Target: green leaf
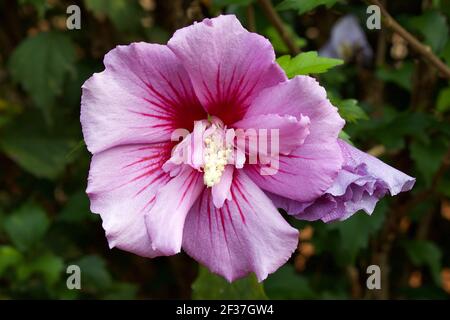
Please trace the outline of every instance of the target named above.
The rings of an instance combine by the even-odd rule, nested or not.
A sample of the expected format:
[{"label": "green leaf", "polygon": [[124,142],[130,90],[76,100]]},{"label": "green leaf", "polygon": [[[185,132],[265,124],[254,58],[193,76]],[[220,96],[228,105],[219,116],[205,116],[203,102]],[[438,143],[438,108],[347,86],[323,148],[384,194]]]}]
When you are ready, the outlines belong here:
[{"label": "green leaf", "polygon": [[447,17],[450,17],[450,0],[434,0],[436,1],[439,8]]},{"label": "green leaf", "polygon": [[421,240],[411,240],[403,244],[413,264],[418,267],[423,266],[428,266],[431,272],[434,282],[439,286],[441,281],[440,275],[442,253],[440,249],[433,243],[429,241]]},{"label": "green leaf", "polygon": [[60,277],[64,267],[64,261],[59,257],[53,254],[49,253],[41,256],[36,260],[34,261],[33,266],[35,271],[43,275],[46,280],[46,283],[51,285],[57,282]]},{"label": "green leaf", "polygon": [[64,265],[63,259],[51,253],[47,253],[42,255],[41,255],[30,263],[20,265],[17,270],[18,278],[24,281],[30,278],[31,275],[37,274],[42,276],[46,284],[50,286],[56,283],[60,278]]},{"label": "green leaf", "polygon": [[210,273],[205,267],[199,266],[199,274],[192,286],[193,291],[192,295],[194,299],[218,299],[222,300],[226,299],[235,300],[249,300],[256,299],[254,300],[267,299],[262,284],[258,283],[257,279],[253,274],[243,279],[238,280],[231,283],[228,282],[220,276]]},{"label": "green leaf", "polygon": [[[279,53],[285,53],[289,52],[289,50],[285,43],[279,34],[273,26],[269,26],[265,31],[265,34],[273,45],[275,51]],[[306,41],[305,39],[298,36],[292,29],[289,25],[285,25],[285,27],[290,36],[294,41],[294,43],[298,48],[302,48],[306,45]]]},{"label": "green leaf", "polygon": [[17,138],[13,140],[6,139],[1,142],[1,147],[6,154],[25,169],[37,177],[43,178],[54,179],[64,168],[67,161],[66,156],[71,148],[67,141],[61,140],[54,140],[31,136],[30,138]]},{"label": "green leaf", "polygon": [[47,217],[45,212],[38,206],[30,204],[26,204],[5,218],[4,227],[7,234],[13,243],[19,250],[24,251],[30,248],[41,240],[45,234],[49,226],[49,220]]},{"label": "green leaf", "polygon": [[0,246],[0,278],[8,268],[15,268],[22,260],[23,259],[22,254],[13,247],[5,245],[4,246]]},{"label": "green leaf", "polygon": [[86,8],[98,16],[107,16],[113,23],[119,31],[135,31],[139,29],[140,25],[140,19],[142,16],[141,11],[139,6],[136,1],[120,0],[85,0]]},{"label": "green leaf", "polygon": [[67,164],[72,160],[69,155],[76,143],[70,139],[60,136],[53,132],[46,130],[43,123],[27,116],[14,122],[6,128],[0,141],[0,148],[4,153],[18,164],[24,169],[39,178],[55,179],[64,169]]},{"label": "green leaf", "polygon": [[47,0],[19,0],[19,4],[22,5],[31,5],[35,8],[38,13],[38,14],[41,19],[44,18],[45,13],[47,9]]},{"label": "green leaf", "polygon": [[430,186],[434,175],[437,171],[441,164],[442,159],[446,152],[448,143],[442,139],[432,139],[426,142],[417,140],[414,140],[411,144],[410,148],[411,150],[410,154],[415,163],[416,168],[419,171],[427,186]]},{"label": "green leaf", "polygon": [[339,139],[341,139],[352,145],[354,144],[352,143],[350,135],[348,134],[343,130],[339,133]]},{"label": "green leaf", "polygon": [[[400,149],[405,147],[405,137],[413,137],[420,140],[428,138],[428,136],[422,134],[432,125],[432,118],[430,115],[417,112],[416,113],[406,112],[399,113],[393,112],[388,117],[387,121],[380,123],[380,125],[373,128],[378,141],[389,149]],[[384,107],[385,114],[394,111],[388,107]]]},{"label": "green leaf", "polygon": [[450,41],[447,41],[447,43],[443,50],[442,51],[440,55],[446,62],[448,66],[449,64],[450,66]]},{"label": "green leaf", "polygon": [[9,62],[9,69],[14,80],[22,85],[22,86],[30,95],[37,106],[43,110],[45,115],[49,118],[49,110],[54,105],[54,101],[57,96],[61,94],[63,85],[65,78],[69,72],[75,72],[74,66],[75,56],[75,49],[71,41],[66,35],[52,31],[37,34],[24,40],[15,50],[11,56]]},{"label": "green leaf", "polygon": [[230,5],[246,6],[254,2],[256,0],[213,0],[214,5],[215,5],[219,7],[224,7]]},{"label": "green leaf", "polygon": [[391,82],[408,91],[411,91],[411,85],[413,72],[414,70],[412,62],[408,62],[403,64],[400,68],[392,69],[394,68],[381,67],[377,69],[376,74],[379,79],[387,82]]},{"label": "green leaf", "polygon": [[23,107],[15,102],[0,98],[0,128],[10,123],[16,116],[22,112],[23,112]]},{"label": "green leaf", "polygon": [[446,197],[449,198],[450,198],[450,179],[445,177],[440,181],[440,182],[437,188],[437,193],[441,194]]},{"label": "green leaf", "polygon": [[306,12],[311,11],[317,7],[321,5],[326,5],[327,9],[331,7],[339,1],[337,0],[284,0],[284,1],[280,3],[277,7],[278,10],[287,10],[292,9],[297,10],[299,14],[302,14]]},{"label": "green leaf", "polygon": [[437,101],[436,111],[443,113],[449,110],[450,110],[450,87],[448,88],[442,89],[439,93]]},{"label": "green leaf", "polygon": [[354,99],[349,99],[341,100],[343,99],[332,98],[331,100],[332,104],[338,107],[339,113],[347,122],[354,123],[360,120],[367,120],[369,119],[367,115],[363,109],[358,105],[358,101]]},{"label": "green leaf", "polygon": [[89,255],[91,256],[86,256],[75,262],[74,264],[79,266],[81,271],[82,283],[83,286],[86,290],[95,291],[101,290],[102,291],[106,290],[111,287],[112,283],[112,278],[109,272],[106,267],[105,261],[101,257],[94,255]]},{"label": "green leaf", "polygon": [[114,283],[111,288],[109,288],[107,293],[103,298],[103,299],[110,300],[129,300],[136,299],[136,295],[138,291],[138,287],[136,284],[128,283]]},{"label": "green leaf", "polygon": [[411,18],[410,23],[413,28],[422,34],[425,39],[425,43],[429,45],[434,52],[439,53],[441,52],[448,40],[449,29],[446,18],[443,14],[436,10],[431,10],[426,12],[420,16]]},{"label": "green leaf", "polygon": [[383,223],[385,215],[386,207],[385,202],[379,202],[373,214],[370,216],[364,212],[360,211],[355,214],[351,217],[344,221],[336,222],[328,225],[329,230],[336,230],[340,233],[339,256],[343,260],[338,262],[342,264],[352,263],[361,249],[367,248],[369,242],[370,236],[379,230]]},{"label": "green leaf", "polygon": [[304,75],[322,73],[326,72],[329,69],[339,65],[343,65],[343,60],[321,57],[315,51],[301,53],[292,59],[288,54],[277,59],[278,64],[283,68],[289,78],[291,78],[297,75]]},{"label": "green leaf", "polygon": [[296,273],[292,265],[285,265],[276,271],[274,274],[270,275],[264,283],[264,287],[267,294],[270,299],[313,299],[316,295],[311,288],[307,278],[303,276]]},{"label": "green leaf", "polygon": [[70,197],[67,203],[64,208],[59,215],[59,219],[62,221],[72,223],[77,223],[89,220],[98,220],[98,215],[91,213],[89,207],[89,201],[87,196],[85,192],[81,191],[76,193]]}]

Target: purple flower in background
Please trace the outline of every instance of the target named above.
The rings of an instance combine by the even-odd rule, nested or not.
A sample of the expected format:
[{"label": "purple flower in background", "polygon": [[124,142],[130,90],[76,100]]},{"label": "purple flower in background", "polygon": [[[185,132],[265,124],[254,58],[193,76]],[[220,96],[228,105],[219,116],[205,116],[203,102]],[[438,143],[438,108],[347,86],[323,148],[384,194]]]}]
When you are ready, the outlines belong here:
[{"label": "purple flower in background", "polygon": [[332,186],[320,197],[313,201],[305,202],[294,201],[275,195],[270,196],[277,206],[284,209],[290,214],[301,220],[306,220],[310,221],[319,220],[326,222],[337,220],[345,220],[359,210],[364,210],[368,215],[372,213],[378,200],[384,196],[389,192],[392,195],[411,190],[415,182],[415,179],[391,167],[374,157],[361,151],[341,140],[339,142],[344,158],[344,164]]},{"label": "purple flower in background", "polygon": [[361,57],[364,63],[368,63],[372,60],[373,52],[367,40],[366,36],[359,23],[356,17],[352,15],[346,15],[338,20],[332,29],[330,39],[319,52],[319,55],[326,57],[343,59],[344,61],[354,57]]}]

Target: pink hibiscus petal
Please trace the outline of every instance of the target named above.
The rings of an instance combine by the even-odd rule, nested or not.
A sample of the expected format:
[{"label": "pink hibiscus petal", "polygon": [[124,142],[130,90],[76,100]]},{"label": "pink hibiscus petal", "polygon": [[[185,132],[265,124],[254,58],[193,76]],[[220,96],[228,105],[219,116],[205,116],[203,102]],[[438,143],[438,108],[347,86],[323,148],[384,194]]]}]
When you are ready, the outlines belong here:
[{"label": "pink hibiscus petal", "polygon": [[152,249],[161,252],[166,255],[172,255],[180,252],[182,242],[184,222],[187,214],[205,186],[203,185],[202,174],[186,165],[181,172],[162,188],[161,188],[157,194],[155,203],[151,211],[145,214],[145,222],[148,234],[151,240]]},{"label": "pink hibiscus petal", "polygon": [[119,46],[109,52],[104,59],[105,68],[103,72],[94,74],[83,86],[81,105],[81,120],[84,138],[88,148],[93,154],[114,146],[135,143],[149,143],[169,141],[173,130],[179,128],[192,129],[194,120],[205,118],[206,115],[195,95],[187,73],[171,50],[162,45],[143,43],[134,43],[127,46]]},{"label": "pink hibiscus petal", "polygon": [[334,181],[342,165],[343,160],[337,140],[338,135],[344,124],[344,120],[339,115],[336,108],[327,99],[325,89],[319,85],[315,79],[305,76],[300,76],[264,90],[253,102],[244,118],[268,114],[277,113],[281,115],[291,115],[300,120],[302,116],[306,116],[310,119],[309,134],[302,145],[295,149],[288,156],[280,155],[279,171],[273,175],[260,175],[261,168],[257,165],[250,165],[245,168],[246,172],[258,186],[265,190],[284,197],[300,201],[309,201],[321,195]]},{"label": "pink hibiscus petal", "polygon": [[200,170],[200,168],[203,163],[203,141],[204,133],[208,124],[207,119],[202,121],[195,121],[193,132],[186,135],[183,139],[174,149],[172,153],[171,159],[163,165],[163,170],[167,171],[171,171],[175,169],[177,173],[179,169],[179,165],[183,164],[187,164],[196,170]]},{"label": "pink hibiscus petal", "polygon": [[211,188],[212,199],[214,204],[216,208],[221,208],[223,205],[226,199],[231,200],[231,186],[232,184],[234,167],[231,165],[227,165],[222,175],[220,182]]},{"label": "pink hibiscus petal", "polygon": [[367,175],[372,177],[381,178],[384,182],[391,195],[397,195],[398,193],[411,190],[415,183],[415,178],[411,177],[396,169],[390,166],[378,159],[352,146],[344,141],[339,139],[338,141],[343,153],[345,161],[345,168],[356,168],[362,164],[364,164],[367,171]]},{"label": "pink hibiscus petal", "polygon": [[173,37],[169,40],[168,45],[179,58],[189,74],[198,97],[202,104],[210,114],[218,117],[226,124],[230,124],[242,118],[253,98],[263,89],[274,85],[286,79],[285,74],[275,62],[275,56],[272,46],[268,40],[257,34],[251,33],[244,29],[237,18],[233,15],[226,15],[211,19],[207,19],[176,31]]},{"label": "pink hibiscus petal", "polygon": [[259,281],[264,280],[268,274],[272,273],[288,260],[297,247],[298,239],[298,231],[290,226],[282,217],[269,199],[249,178],[242,170],[236,170],[231,188],[232,200],[227,200],[222,208],[217,209],[212,202],[210,189],[205,189],[192,208],[186,219],[183,237],[183,249],[196,260],[205,265],[213,272],[225,277],[230,282],[243,277],[251,272],[255,273]]},{"label": "pink hibiscus petal", "polygon": [[89,174],[87,192],[91,202],[91,211],[100,214],[103,221],[103,225],[110,247],[116,247],[142,256],[151,257],[162,255],[157,251],[152,249],[145,225],[144,214],[150,210],[154,204],[156,192],[169,181],[170,177],[160,170],[160,166],[170,157],[170,143],[161,143],[159,144],[119,146],[93,155]]},{"label": "pink hibiscus petal", "polygon": [[415,178],[411,177],[368,154],[363,152],[341,140],[337,140],[340,146],[344,157],[344,164],[333,184],[323,195],[311,201],[305,202],[300,202],[272,194],[268,194],[276,206],[285,210],[290,214],[301,220],[306,220],[310,221],[320,219],[326,222],[337,220],[344,220],[348,218],[358,211],[363,209],[368,215],[372,213],[379,199],[383,197],[389,192],[392,196],[402,192],[411,190],[415,182]]},{"label": "pink hibiscus petal", "polygon": [[[272,137],[271,130],[277,130],[278,140],[274,142],[279,146],[277,148],[280,153],[286,155],[288,154],[301,145],[309,134],[310,121],[308,117],[302,116],[298,119],[294,116],[288,115],[281,116],[277,114],[269,114],[250,117],[246,117],[232,125],[233,128],[239,128],[245,130],[255,130],[255,132],[260,139],[265,139],[268,152],[272,143]],[[264,153],[261,147],[253,148],[250,146],[250,152],[260,152]],[[266,130],[265,137],[258,133],[262,133],[261,129]]]}]

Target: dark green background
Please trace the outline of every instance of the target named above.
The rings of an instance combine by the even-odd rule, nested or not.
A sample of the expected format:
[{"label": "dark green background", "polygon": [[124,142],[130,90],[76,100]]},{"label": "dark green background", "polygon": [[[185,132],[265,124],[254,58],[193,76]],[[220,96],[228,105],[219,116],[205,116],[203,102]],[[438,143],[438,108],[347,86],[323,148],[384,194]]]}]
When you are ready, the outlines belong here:
[{"label": "dark green background", "polygon": [[[258,1],[244,0],[165,1],[88,0],[82,1],[46,0],[2,1],[0,8],[0,299],[33,298],[69,299],[154,298],[263,298],[312,299],[385,298],[450,298],[450,175],[445,161],[450,139],[450,85],[435,70],[404,44],[394,41],[390,30],[365,31],[377,58],[371,66],[362,65],[357,53],[343,65],[316,76],[325,87],[347,122],[345,130],[354,144],[365,151],[369,150],[391,165],[418,178],[413,192],[381,201],[372,217],[359,213],[346,221],[332,224],[291,222],[301,229],[302,240],[299,249],[288,263],[260,285],[251,277],[230,285],[209,273],[184,254],[149,260],[115,249],[109,250],[99,217],[91,213],[85,192],[90,157],[83,142],[79,120],[81,84],[94,72],[101,71],[103,55],[117,45],[138,41],[165,43],[176,29],[208,16],[212,17],[222,12],[235,13],[245,26],[271,39],[279,57],[290,52],[262,11]],[[317,50],[328,40],[334,21],[348,13],[353,13],[364,23],[366,4],[361,1],[286,0],[278,11],[296,44],[303,51]],[[450,15],[449,1],[390,0],[388,9],[397,20],[446,62],[450,63],[449,19]],[[383,275],[382,290],[374,292],[366,289],[366,267],[373,263],[380,264]],[[66,267],[77,263],[82,269],[82,290],[67,290],[66,285]],[[65,23],[67,6],[74,3],[81,7],[81,30],[66,30]],[[405,57],[395,56],[395,50],[407,49]]]}]

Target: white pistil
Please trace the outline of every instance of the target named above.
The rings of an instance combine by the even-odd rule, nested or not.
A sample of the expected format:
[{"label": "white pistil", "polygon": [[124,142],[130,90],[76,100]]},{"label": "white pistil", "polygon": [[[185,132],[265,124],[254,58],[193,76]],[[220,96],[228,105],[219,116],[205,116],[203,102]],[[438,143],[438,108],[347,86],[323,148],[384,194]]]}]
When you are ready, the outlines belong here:
[{"label": "white pistil", "polygon": [[232,151],[231,148],[225,146],[222,138],[218,135],[214,133],[208,137],[204,141],[205,145],[204,154],[204,164],[203,168],[204,174],[203,179],[206,186],[211,187],[220,182],[221,177],[226,166],[228,162],[228,159]]}]

